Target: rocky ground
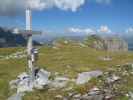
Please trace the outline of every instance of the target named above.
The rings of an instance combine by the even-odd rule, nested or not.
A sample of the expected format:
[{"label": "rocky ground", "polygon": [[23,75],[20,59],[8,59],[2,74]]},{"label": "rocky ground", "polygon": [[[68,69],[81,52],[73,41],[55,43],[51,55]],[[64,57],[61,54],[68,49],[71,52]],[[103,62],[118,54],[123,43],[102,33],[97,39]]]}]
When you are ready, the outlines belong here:
[{"label": "rocky ground", "polygon": [[[78,43],[77,45],[73,44],[69,44],[69,42],[68,42],[63,45],[59,47],[54,46],[54,48],[52,47],[41,47],[39,57],[38,66],[51,73],[49,79],[50,82],[40,90],[38,90],[34,89],[34,90],[30,92],[26,92],[26,93],[23,97],[23,93],[22,95],[24,100],[45,100],[59,100],[132,100],[133,98],[133,66],[132,62],[133,54],[132,52],[119,52],[115,53],[103,51],[96,51],[95,49],[89,48]],[[11,80],[16,79],[19,74],[26,71],[26,67],[27,63],[26,61],[26,57],[19,58],[19,56],[21,56],[25,55],[24,51],[25,50],[21,48],[15,49],[9,48],[11,49],[0,49],[0,55],[2,56],[0,60],[0,98],[1,100],[5,100],[16,92],[15,91],[10,89],[9,84]],[[10,59],[4,59],[8,57]],[[17,95],[18,97],[21,95]]]}]

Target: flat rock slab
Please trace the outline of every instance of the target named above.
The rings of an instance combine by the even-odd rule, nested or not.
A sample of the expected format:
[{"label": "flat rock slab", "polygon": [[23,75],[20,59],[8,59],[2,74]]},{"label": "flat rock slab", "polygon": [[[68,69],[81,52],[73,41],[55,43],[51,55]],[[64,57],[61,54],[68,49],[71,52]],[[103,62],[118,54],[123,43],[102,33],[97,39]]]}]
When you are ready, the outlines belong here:
[{"label": "flat rock slab", "polygon": [[65,87],[70,80],[69,78],[65,77],[57,77],[52,81],[51,81],[50,85],[52,86],[50,87],[57,88],[61,88]]},{"label": "flat rock slab", "polygon": [[102,75],[104,73],[102,71],[98,70],[95,71],[85,72],[79,74],[77,79],[76,82],[77,85],[84,84],[87,82],[92,78],[94,78]]}]

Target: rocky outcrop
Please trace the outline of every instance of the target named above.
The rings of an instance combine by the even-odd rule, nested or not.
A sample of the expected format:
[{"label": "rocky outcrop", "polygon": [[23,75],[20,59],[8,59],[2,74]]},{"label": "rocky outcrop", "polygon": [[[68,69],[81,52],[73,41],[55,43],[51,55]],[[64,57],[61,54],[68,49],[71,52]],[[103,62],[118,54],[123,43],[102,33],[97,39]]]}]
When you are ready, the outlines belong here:
[{"label": "rocky outcrop", "polygon": [[95,35],[92,35],[91,37],[90,35],[86,41],[87,45],[98,50],[115,51],[128,51],[128,45],[123,39],[115,37],[103,37]]}]

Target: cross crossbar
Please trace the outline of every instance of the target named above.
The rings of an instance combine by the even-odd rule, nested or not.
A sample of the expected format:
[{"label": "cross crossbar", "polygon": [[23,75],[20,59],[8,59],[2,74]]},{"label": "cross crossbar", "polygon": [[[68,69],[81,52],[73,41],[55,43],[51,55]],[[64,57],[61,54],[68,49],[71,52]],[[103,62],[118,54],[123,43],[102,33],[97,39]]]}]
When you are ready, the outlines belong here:
[{"label": "cross crossbar", "polygon": [[13,30],[13,33],[18,34],[27,35],[31,35],[42,34],[42,32],[41,31],[37,31],[27,30],[22,30],[17,29]]}]

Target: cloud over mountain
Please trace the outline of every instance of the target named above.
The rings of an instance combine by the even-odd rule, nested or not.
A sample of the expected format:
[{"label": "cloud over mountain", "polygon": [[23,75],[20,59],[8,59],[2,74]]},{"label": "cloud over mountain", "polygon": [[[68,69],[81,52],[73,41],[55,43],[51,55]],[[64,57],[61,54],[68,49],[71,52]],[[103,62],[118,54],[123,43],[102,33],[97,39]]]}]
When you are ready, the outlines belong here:
[{"label": "cloud over mountain", "polygon": [[103,25],[99,27],[101,28],[97,30],[99,31],[97,32],[102,33],[111,33],[111,31],[108,26],[104,25],[103,27]]},{"label": "cloud over mountain", "polygon": [[87,35],[90,34],[95,34],[96,33],[95,30],[94,30],[90,28],[70,28],[69,27],[68,32],[75,33],[83,33]]},{"label": "cloud over mountain", "polygon": [[74,27],[68,28],[68,32],[73,33],[80,33],[88,35],[93,34],[98,34],[105,33],[106,34],[111,33],[112,34],[111,28],[110,30],[109,27],[106,25],[103,26],[102,24],[99,29],[87,28],[82,28]]},{"label": "cloud over mountain", "polygon": [[133,33],[133,27],[129,27],[126,31],[126,33]]}]

